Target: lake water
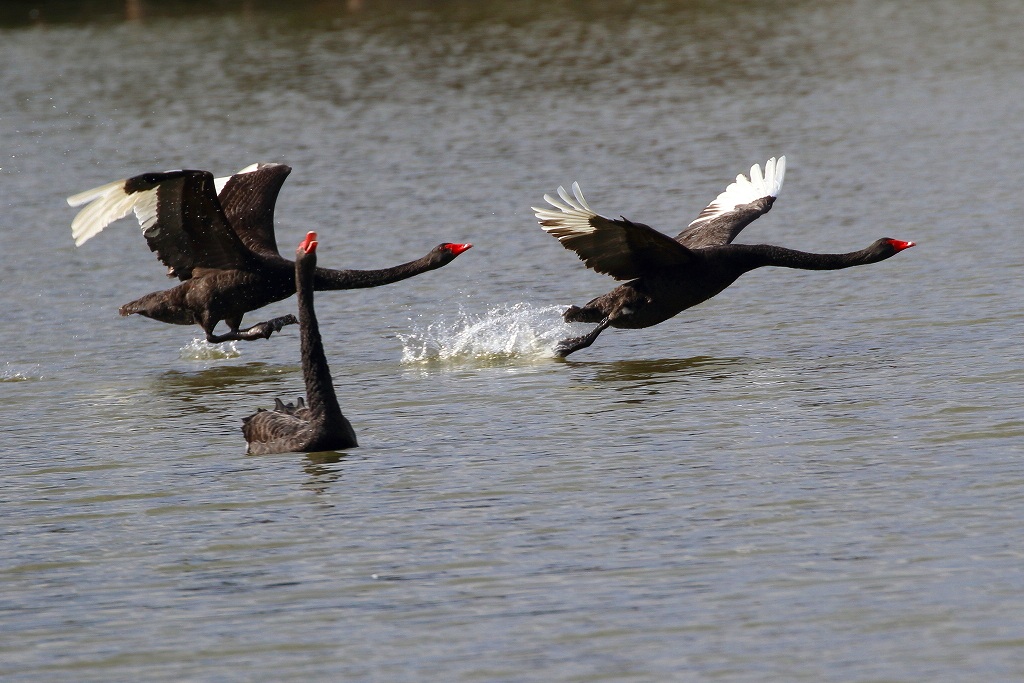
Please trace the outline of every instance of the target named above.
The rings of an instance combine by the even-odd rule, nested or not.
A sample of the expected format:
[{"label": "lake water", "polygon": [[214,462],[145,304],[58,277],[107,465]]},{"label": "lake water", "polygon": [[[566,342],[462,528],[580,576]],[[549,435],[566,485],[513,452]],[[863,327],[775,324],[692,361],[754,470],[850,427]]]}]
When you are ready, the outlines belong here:
[{"label": "lake water", "polygon": [[[1024,14],[1016,0],[905,2],[310,2],[219,5],[134,2],[41,3],[42,11],[7,6],[0,15],[0,259],[3,488],[0,540],[0,675],[5,681],[360,680],[399,681],[1014,681],[1024,679],[1024,232],[1024,50]],[[296,328],[262,342],[212,349],[195,341],[200,330],[116,315],[120,304],[170,284],[131,220],[118,223],[76,250],[65,196],[133,173],[187,167],[227,174],[260,159],[293,165],[276,213],[283,253],[318,229],[321,265],[372,269],[415,258],[443,240],[476,245],[448,267],[386,288],[321,294],[316,301],[336,387],[362,446],[347,453],[246,457],[242,417],[302,392]],[[646,222],[674,236],[738,173],[781,153],[790,164],[779,202],[738,240],[826,252],[858,250],[882,235],[919,243],[883,264],[830,273],[764,269],[747,275],[717,298],[651,330],[607,330],[594,346],[563,361],[551,357],[552,342],[588,328],[563,325],[557,313],[613,287],[539,229],[529,207],[577,179],[595,210]],[[293,298],[247,317],[251,323],[295,310]]]}]

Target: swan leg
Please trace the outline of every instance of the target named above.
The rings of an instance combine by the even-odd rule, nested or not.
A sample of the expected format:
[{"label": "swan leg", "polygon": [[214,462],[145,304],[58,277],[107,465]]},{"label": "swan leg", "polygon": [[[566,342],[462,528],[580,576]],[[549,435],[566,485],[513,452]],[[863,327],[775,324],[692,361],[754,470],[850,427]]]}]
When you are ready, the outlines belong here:
[{"label": "swan leg", "polygon": [[210,329],[206,329],[207,341],[211,343],[221,343],[227,341],[248,341],[269,338],[274,332],[278,332],[287,325],[299,323],[297,319],[292,313],[250,326],[247,330],[239,330],[235,325],[225,334],[217,335]]},{"label": "swan leg", "polygon": [[567,322],[600,323],[606,317],[602,310],[588,306],[580,307],[572,305],[562,313],[563,319]]},{"label": "swan leg", "polygon": [[568,338],[558,343],[555,348],[555,354],[560,357],[565,357],[574,352],[588,347],[594,342],[601,332],[609,326],[610,322],[610,318],[604,317],[593,330],[586,334],[578,337]]}]

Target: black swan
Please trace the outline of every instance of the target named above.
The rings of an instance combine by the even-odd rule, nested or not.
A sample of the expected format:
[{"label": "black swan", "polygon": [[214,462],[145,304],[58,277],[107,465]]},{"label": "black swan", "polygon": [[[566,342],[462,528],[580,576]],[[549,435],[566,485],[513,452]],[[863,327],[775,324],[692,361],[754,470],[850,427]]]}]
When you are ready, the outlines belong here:
[{"label": "black swan", "polygon": [[572,187],[574,197],[559,186],[560,201],[546,194],[543,198],[557,210],[533,207],[542,228],[578,255],[588,268],[628,282],[580,307],[572,306],[562,314],[567,322],[598,323],[590,333],[561,341],[554,350],[561,358],[591,345],[606,327],[634,329],[653,326],[720,293],[746,272],[766,265],[811,270],[833,270],[883,261],[915,243],[883,237],[861,251],[839,254],[815,254],[768,245],[731,244],[743,228],[771,209],[784,180],[785,156],[767,160],[764,175],[756,163],[750,170],[750,180],[741,174],[689,226],[673,239],[642,223],[635,223],[623,217],[617,220],[598,215],[589,206],[576,182]]},{"label": "black swan", "polygon": [[315,452],[352,448],[358,445],[352,426],[342,413],[336,397],[319,330],[314,308],[314,295],[316,272],[316,232],[309,232],[296,251],[294,274],[298,298],[302,366],[308,404],[299,397],[297,405],[285,404],[279,399],[275,399],[275,411],[262,410],[244,419],[242,430],[248,445],[247,454],[262,454],[292,452]]},{"label": "black swan", "polygon": [[[151,250],[168,268],[168,275],[184,281],[171,289],[151,293],[119,308],[122,316],[138,314],[171,324],[200,324],[209,343],[266,338],[297,319],[292,315],[281,316],[240,330],[243,315],[295,293],[294,264],[279,255],[274,232],[274,208],[280,189],[292,168],[282,164],[254,164],[229,177],[216,179],[207,171],[189,170],[149,173],[121,180],[69,197],[70,206],[86,205],[72,222],[72,234],[78,247],[133,209]],[[315,290],[366,288],[388,284],[446,265],[472,245],[443,243],[418,259],[398,266],[377,270],[332,270],[318,267],[314,275]],[[219,335],[213,332],[222,319],[230,331]]]}]

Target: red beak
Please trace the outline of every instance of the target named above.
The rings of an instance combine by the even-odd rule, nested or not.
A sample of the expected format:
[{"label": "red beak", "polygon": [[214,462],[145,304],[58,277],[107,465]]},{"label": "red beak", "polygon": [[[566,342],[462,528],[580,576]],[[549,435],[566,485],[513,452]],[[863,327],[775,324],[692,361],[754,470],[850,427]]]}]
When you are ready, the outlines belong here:
[{"label": "red beak", "polygon": [[896,250],[898,252],[908,248],[916,246],[915,242],[909,241],[903,241],[894,239],[890,239],[889,242]]},{"label": "red beak", "polygon": [[307,253],[315,251],[317,244],[317,235],[315,231],[310,231],[299,245],[299,249]]},{"label": "red beak", "polygon": [[458,255],[472,247],[472,244],[467,243],[463,244],[447,243],[443,246],[454,255]]}]

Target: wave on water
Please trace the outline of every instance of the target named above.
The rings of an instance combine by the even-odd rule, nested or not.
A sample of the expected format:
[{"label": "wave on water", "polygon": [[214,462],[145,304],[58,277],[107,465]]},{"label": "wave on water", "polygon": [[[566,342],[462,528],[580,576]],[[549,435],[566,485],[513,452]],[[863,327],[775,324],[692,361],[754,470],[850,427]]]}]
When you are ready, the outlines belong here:
[{"label": "wave on water", "polygon": [[571,334],[571,328],[560,318],[565,306],[536,307],[526,302],[493,307],[481,315],[461,310],[454,319],[444,317],[436,318],[427,323],[414,320],[411,332],[397,334],[403,345],[402,363],[419,363],[462,359],[485,360],[499,360],[520,357],[552,357],[554,344]]},{"label": "wave on water", "polygon": [[16,382],[37,380],[42,379],[38,366],[34,366],[23,368],[12,367],[8,361],[0,370],[0,382]]},{"label": "wave on water", "polygon": [[236,341],[230,341],[217,344],[211,344],[206,339],[196,338],[180,349],[180,358],[184,360],[201,361],[218,360],[239,357],[242,353],[238,350]]}]

